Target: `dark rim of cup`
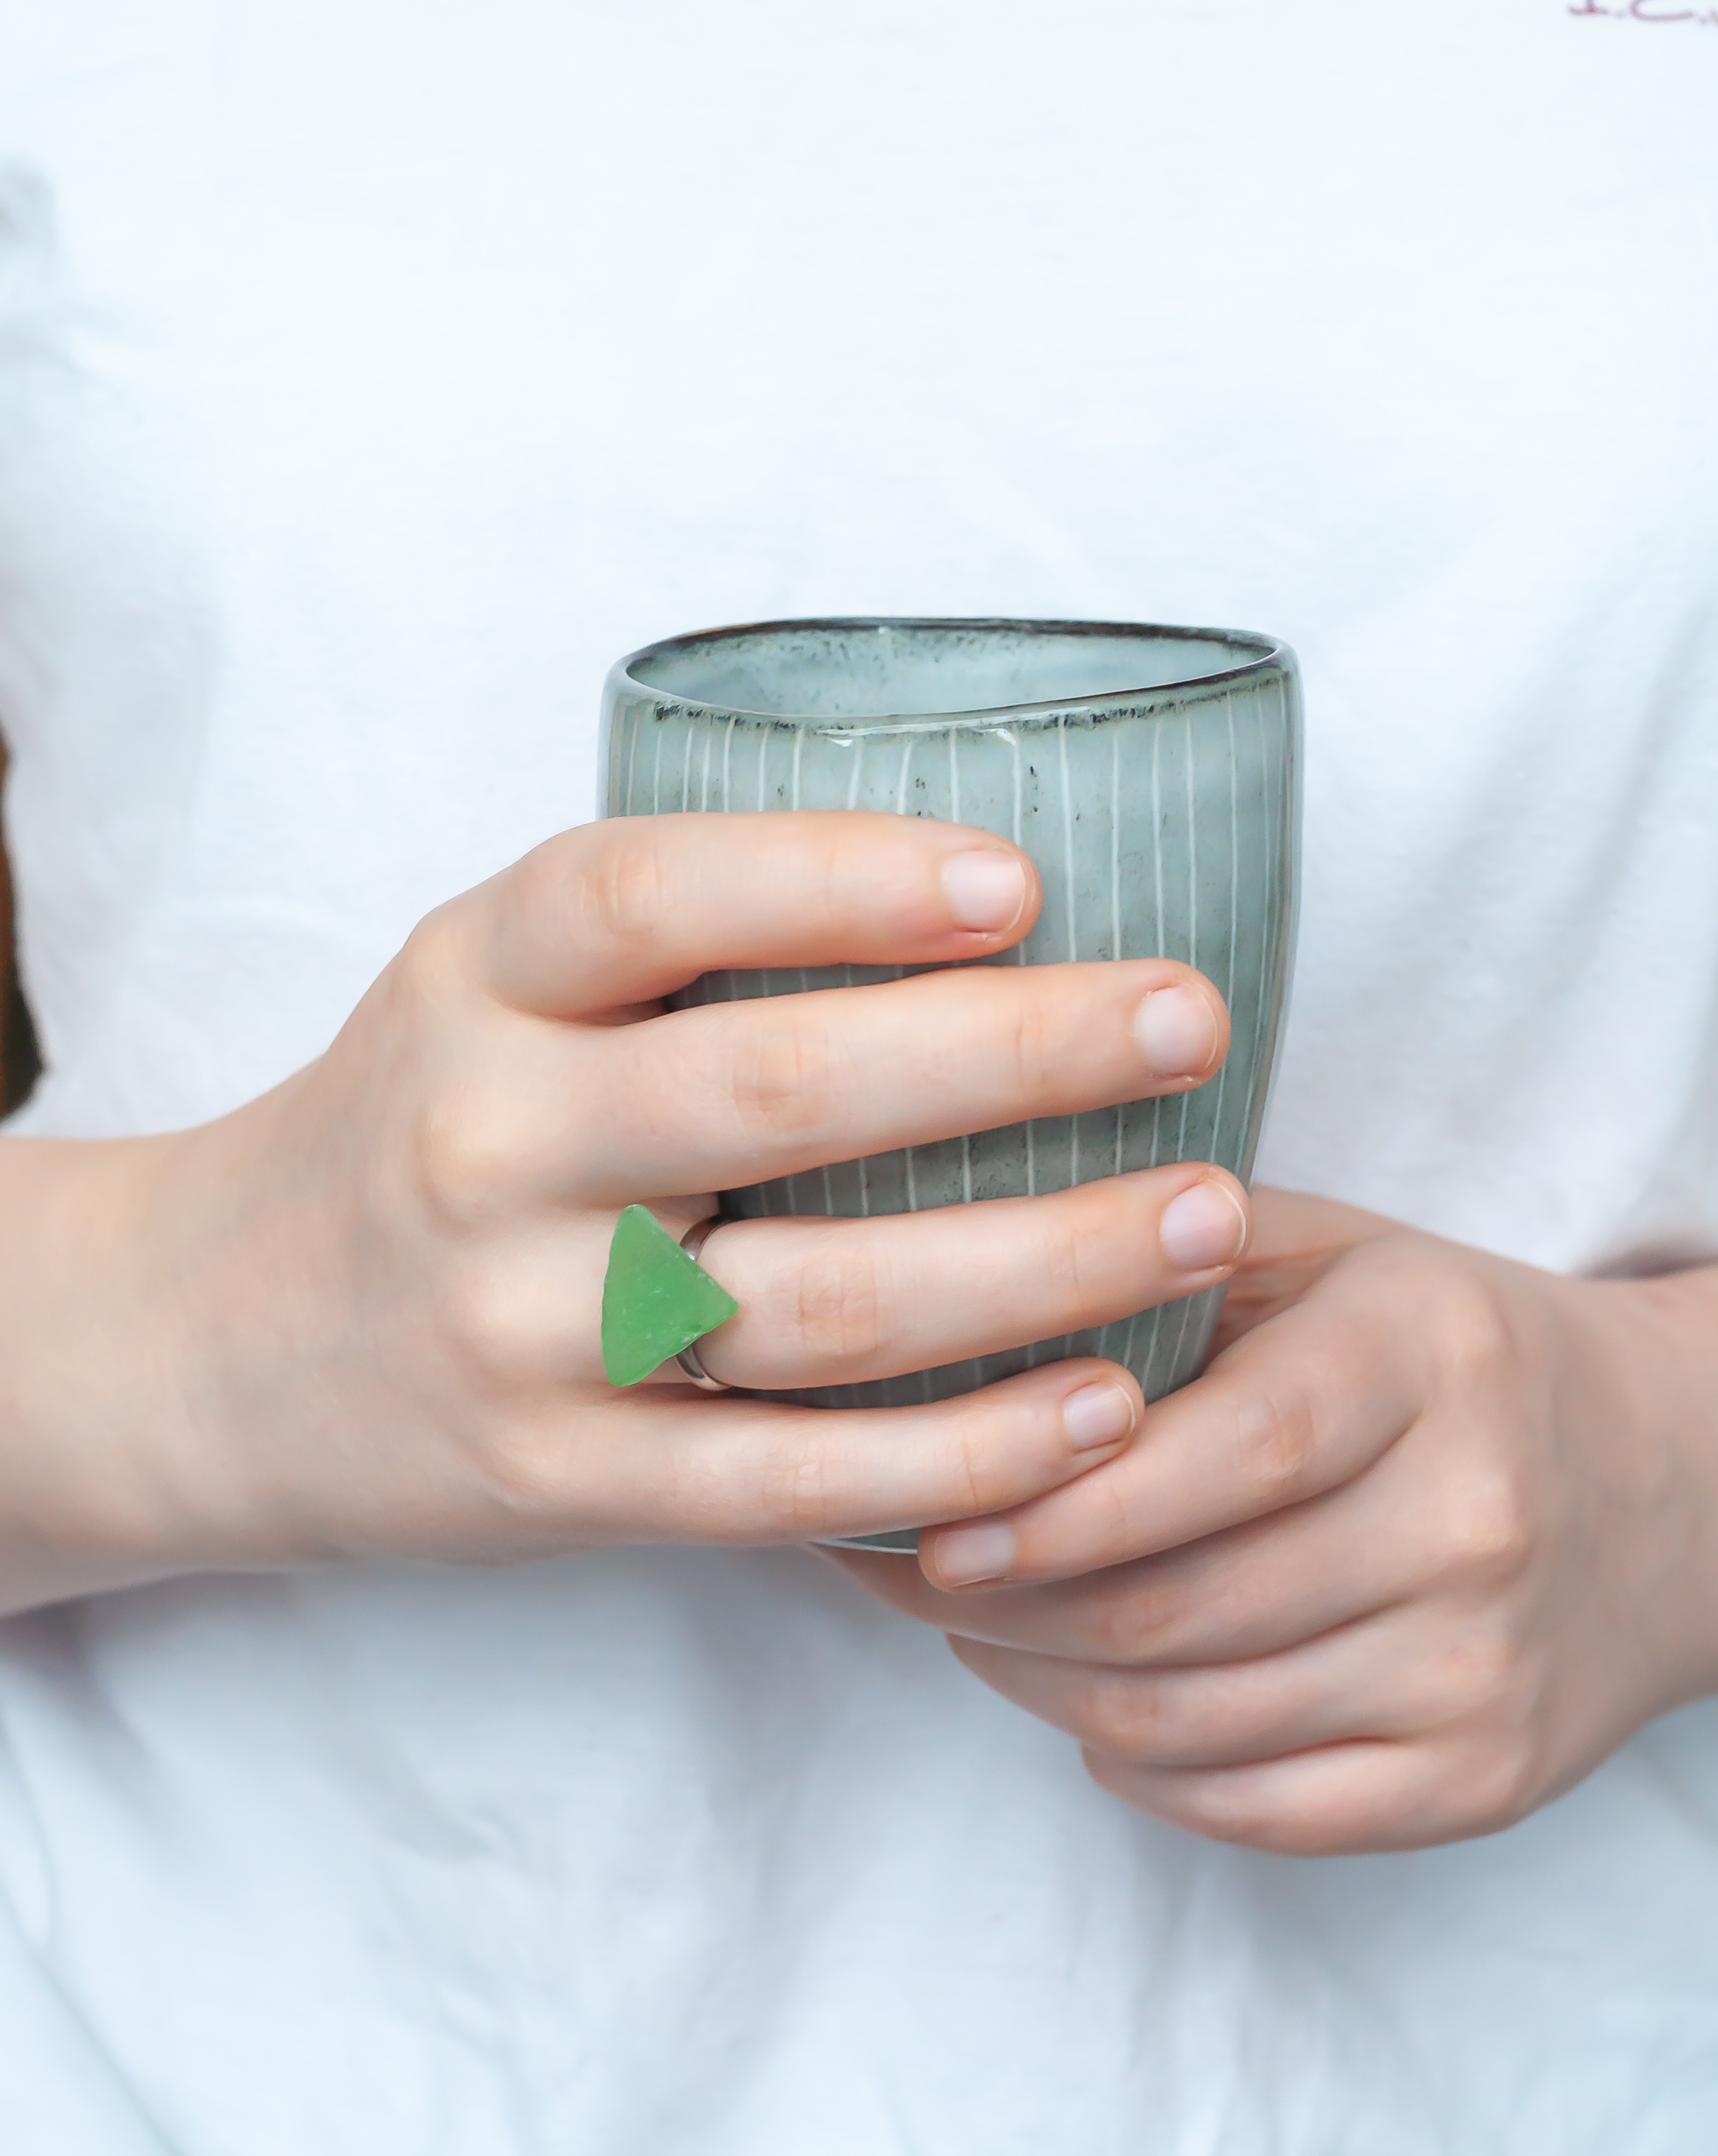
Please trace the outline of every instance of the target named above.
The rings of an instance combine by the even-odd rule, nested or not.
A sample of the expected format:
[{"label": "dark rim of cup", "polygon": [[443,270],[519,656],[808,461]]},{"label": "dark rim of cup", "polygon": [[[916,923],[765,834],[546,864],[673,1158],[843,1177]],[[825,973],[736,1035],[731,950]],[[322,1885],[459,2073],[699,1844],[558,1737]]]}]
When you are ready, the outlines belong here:
[{"label": "dark rim of cup", "polygon": [[[803,723],[833,727],[942,724],[946,721],[1126,705],[1210,688],[1293,665],[1295,657],[1288,644],[1267,634],[1226,629],[1126,622],[997,617],[912,617],[855,616],[792,618],[726,626],[675,635],[639,648],[618,661],[613,672],[643,694],[671,704],[726,711],[777,724]],[[1141,686],[1026,702],[926,713],[876,713],[850,720],[819,719],[815,715],[762,711],[667,690],[638,675],[635,667],[659,655],[683,654],[737,639],[778,634],[883,629],[964,631],[1001,630],[1035,635],[1218,643],[1255,654],[1236,665]]]}]

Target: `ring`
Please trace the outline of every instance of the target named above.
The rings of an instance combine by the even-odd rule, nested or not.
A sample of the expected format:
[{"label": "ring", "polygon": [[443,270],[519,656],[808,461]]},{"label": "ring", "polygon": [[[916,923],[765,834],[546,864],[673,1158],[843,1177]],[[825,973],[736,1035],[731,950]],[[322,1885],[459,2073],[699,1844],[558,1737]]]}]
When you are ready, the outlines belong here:
[{"label": "ring", "polygon": [[[687,1378],[701,1390],[719,1393],[734,1389],[709,1373],[701,1363],[695,1341],[680,1351],[674,1359]],[[724,1223],[721,1215],[709,1216],[694,1224],[681,1239],[681,1249],[695,1262],[711,1234]]]},{"label": "ring", "polygon": [[644,1381],[670,1359],[678,1358],[682,1373],[705,1390],[733,1389],[710,1376],[690,1351],[695,1342],[735,1315],[739,1308],[734,1298],[699,1265],[695,1254],[719,1221],[715,1216],[695,1224],[680,1243],[644,1206],[634,1203],[622,1209],[615,1224],[603,1286],[601,1335],[603,1367],[610,1385],[624,1389]]}]

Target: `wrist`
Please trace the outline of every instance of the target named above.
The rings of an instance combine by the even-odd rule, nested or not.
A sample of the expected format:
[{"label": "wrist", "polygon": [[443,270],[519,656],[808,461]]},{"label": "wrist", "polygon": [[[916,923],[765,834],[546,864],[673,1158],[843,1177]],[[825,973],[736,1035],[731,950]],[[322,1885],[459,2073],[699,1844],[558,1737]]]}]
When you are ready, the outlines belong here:
[{"label": "wrist", "polygon": [[1657,1712],[1718,1691],[1718,1266],[1706,1265],[1646,1279],[1589,1284],[1595,1337],[1603,1343],[1608,1377],[1604,1394],[1618,1421],[1610,1442],[1624,1451],[1623,1466],[1634,1507],[1651,1524],[1634,1582],[1642,1631],[1653,1641],[1662,1684]]},{"label": "wrist", "polygon": [[156,1216],[186,1141],[168,1137],[100,1141],[9,1139],[0,1142],[0,1611],[166,1576],[198,1561],[189,1492],[195,1486],[182,1377],[191,1360],[163,1260]]}]

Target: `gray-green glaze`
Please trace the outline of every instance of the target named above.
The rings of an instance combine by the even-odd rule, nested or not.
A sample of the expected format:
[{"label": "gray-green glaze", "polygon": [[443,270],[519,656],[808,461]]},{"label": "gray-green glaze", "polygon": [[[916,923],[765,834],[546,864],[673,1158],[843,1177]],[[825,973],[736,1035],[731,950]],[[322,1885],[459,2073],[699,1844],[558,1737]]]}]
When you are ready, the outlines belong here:
[{"label": "gray-green glaze", "polygon": [[[857,1160],[721,1194],[727,1215],[880,1214],[1061,1189],[1095,1178],[1187,1158],[1213,1159],[1245,1179],[1252,1166],[1286,993],[1294,937],[1300,707],[1294,654],[1273,639],[1236,632],[1103,624],[838,619],[770,624],[674,639],[620,660],[605,685],[606,809],[612,814],[859,808],[946,819],[1014,839],[1038,864],[1046,894],[1040,919],[1026,942],[989,963],[1045,963],[1164,955],[1195,965],[1222,990],[1232,1014],[1233,1047],[1220,1074],[1195,1093],[1007,1127]],[[1123,1363],[1152,1399],[1187,1381],[1202,1363],[1222,1296],[1219,1289],[1094,1329],[888,1380],[783,1395],[821,1405],[896,1404],[950,1397],[1043,1362],[1090,1353]],[[685,1004],[782,994],[900,978],[902,969],[847,968],[705,974],[677,999]],[[914,1536],[866,1537],[878,1547],[911,1548]]]}]

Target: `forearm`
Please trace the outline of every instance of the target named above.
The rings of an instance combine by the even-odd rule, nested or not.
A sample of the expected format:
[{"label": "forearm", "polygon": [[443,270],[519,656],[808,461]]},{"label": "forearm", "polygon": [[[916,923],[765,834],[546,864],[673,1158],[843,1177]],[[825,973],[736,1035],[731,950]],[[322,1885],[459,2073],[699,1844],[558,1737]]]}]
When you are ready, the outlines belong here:
[{"label": "forearm", "polygon": [[166,1575],[195,1559],[182,1494],[192,1486],[194,1428],[183,1385],[184,1296],[158,1229],[160,1194],[185,1141],[172,1137],[98,1142],[0,1139],[0,1613]]}]

